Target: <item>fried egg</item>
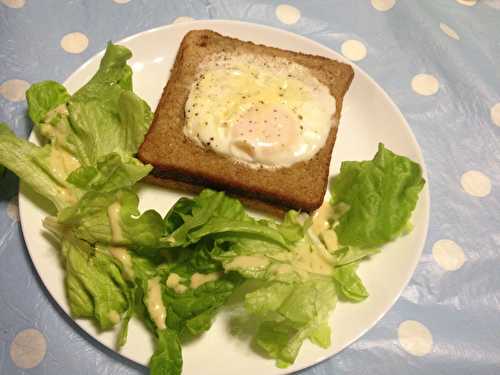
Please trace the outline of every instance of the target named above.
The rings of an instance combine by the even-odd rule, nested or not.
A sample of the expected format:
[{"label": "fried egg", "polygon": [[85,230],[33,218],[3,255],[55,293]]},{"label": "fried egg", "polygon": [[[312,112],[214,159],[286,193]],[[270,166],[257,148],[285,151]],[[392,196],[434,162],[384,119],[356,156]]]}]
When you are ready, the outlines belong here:
[{"label": "fried egg", "polygon": [[276,168],[290,166],[298,162],[309,160],[324,146],[332,126],[336,103],[327,86],[318,81],[306,67],[281,57],[249,54],[219,53],[207,56],[199,67],[185,106],[186,121],[183,131],[186,136],[201,146],[209,148],[216,152],[253,167]]}]

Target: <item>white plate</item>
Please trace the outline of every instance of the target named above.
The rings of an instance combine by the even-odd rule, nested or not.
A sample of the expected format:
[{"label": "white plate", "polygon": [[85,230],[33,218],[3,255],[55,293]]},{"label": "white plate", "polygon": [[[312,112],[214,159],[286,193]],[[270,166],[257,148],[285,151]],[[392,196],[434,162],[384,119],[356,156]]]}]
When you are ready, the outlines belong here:
[{"label": "white plate", "polygon": [[[340,303],[330,318],[333,329],[332,347],[325,350],[308,343],[304,344],[294,365],[286,369],[277,369],[272,360],[265,359],[253,352],[245,339],[230,335],[230,311],[222,311],[210,331],[198,339],[183,347],[184,365],[184,374],[224,375],[243,374],[281,374],[305,368],[329,357],[343,349],[370,329],[390,308],[397,299],[413,273],[421,254],[427,233],[429,209],[429,192],[426,184],[413,217],[414,229],[410,234],[385,247],[383,252],[360,266],[359,273],[371,296],[361,304]],[[233,21],[198,21],[189,23],[171,25],[143,32],[118,42],[131,49],[134,56],[130,61],[134,71],[134,91],[150,103],[152,108],[156,107],[183,36],[191,29],[211,29],[229,36],[277,47],[344,60],[339,54],[309,39],[271,27]],[[344,102],[339,134],[334,150],[330,173],[338,173],[341,161],[371,159],[376,151],[378,142],[382,142],[393,151],[405,155],[421,164],[425,168],[421,152],[415,138],[399,110],[383,90],[361,69],[353,65],[355,72],[355,78]],[[21,189],[19,204],[23,232],[30,255],[43,282],[56,302],[68,313],[69,309],[63,286],[64,273],[57,256],[57,252],[43,235],[41,221],[47,214],[39,205],[26,195],[26,189]],[[136,320],[130,323],[128,342],[121,352],[123,356],[147,366],[152,351],[151,336]],[[176,193],[146,185],[140,190],[141,209],[153,208],[164,214],[179,197]],[[70,92],[74,92],[96,72],[103,51],[92,58],[69,77],[65,84]],[[90,335],[108,347],[113,348],[115,340],[114,332],[99,333],[89,321],[77,320],[78,324]]]}]

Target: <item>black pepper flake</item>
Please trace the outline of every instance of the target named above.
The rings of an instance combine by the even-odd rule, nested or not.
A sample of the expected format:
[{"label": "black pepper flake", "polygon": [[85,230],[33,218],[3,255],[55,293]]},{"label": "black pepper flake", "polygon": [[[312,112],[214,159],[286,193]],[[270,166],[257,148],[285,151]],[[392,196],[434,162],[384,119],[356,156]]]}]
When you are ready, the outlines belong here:
[{"label": "black pepper flake", "polygon": [[211,136],[210,141],[213,141],[214,139],[214,137],[212,137]]},{"label": "black pepper flake", "polygon": [[301,124],[300,128],[302,131],[304,129],[302,125]]},{"label": "black pepper flake", "polygon": [[195,113],[195,116],[198,116],[198,113]]},{"label": "black pepper flake", "polygon": [[301,121],[303,118],[303,116],[302,115],[298,115],[298,117]]}]

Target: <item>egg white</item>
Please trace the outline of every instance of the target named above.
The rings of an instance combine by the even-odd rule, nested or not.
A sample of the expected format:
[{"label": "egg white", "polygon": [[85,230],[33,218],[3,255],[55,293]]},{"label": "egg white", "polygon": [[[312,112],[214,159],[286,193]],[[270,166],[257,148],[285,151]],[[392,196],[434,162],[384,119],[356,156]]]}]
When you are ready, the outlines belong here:
[{"label": "egg white", "polygon": [[309,160],[323,147],[333,124],[332,118],[335,113],[335,100],[327,87],[318,81],[306,67],[277,56],[227,53],[218,53],[207,56],[199,67],[185,106],[186,122],[184,129],[185,135],[200,145],[208,148],[254,167],[276,168],[289,166],[301,161]]}]

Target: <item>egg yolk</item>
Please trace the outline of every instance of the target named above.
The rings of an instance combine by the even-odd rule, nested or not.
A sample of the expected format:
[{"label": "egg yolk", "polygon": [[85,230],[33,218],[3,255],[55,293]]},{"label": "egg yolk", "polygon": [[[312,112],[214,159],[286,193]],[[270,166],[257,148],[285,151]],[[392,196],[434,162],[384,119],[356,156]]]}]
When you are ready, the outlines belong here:
[{"label": "egg yolk", "polygon": [[252,107],[240,116],[231,129],[231,151],[237,156],[248,161],[255,161],[268,164],[295,147],[299,141],[300,135],[300,123],[295,119],[298,117],[284,106],[274,105],[272,106]]}]

